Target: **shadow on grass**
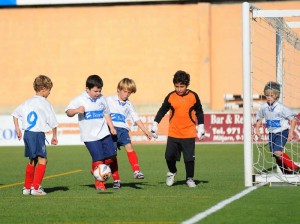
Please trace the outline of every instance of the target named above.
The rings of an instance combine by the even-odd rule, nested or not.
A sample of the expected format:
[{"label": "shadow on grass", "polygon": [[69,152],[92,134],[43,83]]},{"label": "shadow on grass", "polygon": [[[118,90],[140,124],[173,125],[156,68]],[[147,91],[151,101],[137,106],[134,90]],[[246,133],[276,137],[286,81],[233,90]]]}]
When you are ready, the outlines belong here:
[{"label": "shadow on grass", "polygon": [[[209,181],[203,180],[194,180],[196,184],[196,185],[201,184],[205,184],[209,183]],[[181,181],[177,181],[173,184],[176,185],[186,185],[186,180],[179,180]]]},{"label": "shadow on grass", "polygon": [[46,188],[44,188],[45,192],[50,193],[58,191],[68,191],[69,189],[69,187],[60,186],[60,187]]},{"label": "shadow on grass", "polygon": [[[125,183],[121,182],[121,186],[122,188],[126,188],[129,187],[127,188],[139,189],[143,189],[143,186],[151,186],[146,182],[138,181],[140,182],[131,182]],[[113,183],[109,183],[105,185],[108,187],[111,188],[113,187]]]},{"label": "shadow on grass", "polygon": [[[173,186],[180,185],[186,185],[186,180],[178,180],[180,181],[175,181],[173,185]],[[209,182],[210,181],[202,180],[194,180],[196,184],[196,185],[203,184],[208,184]],[[160,182],[160,184],[166,185],[166,182]]]},{"label": "shadow on grass", "polygon": [[[127,188],[139,189],[143,189],[143,186],[151,186],[146,182],[135,182],[125,183],[121,182],[121,188],[125,188],[129,187]],[[113,183],[108,183],[104,185],[107,187],[105,188],[113,188]],[[95,185],[93,184],[90,184],[86,185],[80,185],[83,186],[91,188],[95,188]]]}]

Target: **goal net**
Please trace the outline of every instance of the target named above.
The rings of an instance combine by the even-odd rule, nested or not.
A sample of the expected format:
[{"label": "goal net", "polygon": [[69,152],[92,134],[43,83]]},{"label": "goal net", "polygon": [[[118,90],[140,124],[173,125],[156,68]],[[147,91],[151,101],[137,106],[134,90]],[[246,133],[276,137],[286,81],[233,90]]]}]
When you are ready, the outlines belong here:
[{"label": "goal net", "polygon": [[[300,31],[300,24],[296,20],[300,21],[300,10],[263,10],[247,3],[243,3],[243,93],[244,127],[244,152],[245,174],[245,186],[252,186],[253,184],[265,182],[270,183],[276,182],[281,183],[296,184],[300,184],[300,174],[289,169],[284,165],[278,165],[274,156],[270,151],[269,144],[269,134],[264,121],[263,126],[261,129],[262,137],[258,138],[255,132],[256,114],[259,108],[266,100],[263,91],[267,82],[274,81],[281,84],[281,92],[279,101],[296,113],[298,114],[300,107],[300,36],[296,33]],[[300,164],[300,125],[297,117],[297,124],[294,133],[294,139],[286,144],[283,150],[289,157],[290,161]],[[255,95],[261,96],[259,100],[253,100]]]}]

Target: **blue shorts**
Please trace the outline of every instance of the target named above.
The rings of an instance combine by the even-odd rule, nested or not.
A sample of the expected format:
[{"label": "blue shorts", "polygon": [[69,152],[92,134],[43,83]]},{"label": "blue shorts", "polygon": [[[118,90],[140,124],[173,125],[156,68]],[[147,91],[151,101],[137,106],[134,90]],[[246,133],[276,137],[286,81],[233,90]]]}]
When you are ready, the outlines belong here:
[{"label": "blue shorts", "polygon": [[45,133],[41,132],[37,132],[25,131],[24,134],[25,151],[25,157],[29,157],[29,159],[34,159],[39,156],[45,158],[47,158],[46,146],[45,142],[46,140]]},{"label": "blue shorts", "polygon": [[112,135],[115,147],[116,148],[120,149],[121,146],[124,146],[131,143],[131,140],[129,135],[129,131],[125,128],[121,128],[115,127],[116,131],[117,131],[117,135]]},{"label": "blue shorts", "polygon": [[111,135],[109,135],[101,139],[96,141],[88,142],[84,142],[92,158],[93,163],[94,162],[99,161],[106,159],[110,157],[116,156],[116,149],[114,146],[114,144]]},{"label": "blue shorts", "polygon": [[289,130],[287,129],[282,132],[276,133],[269,133],[269,142],[270,150],[273,154],[276,151],[282,151],[287,141],[288,137]]}]

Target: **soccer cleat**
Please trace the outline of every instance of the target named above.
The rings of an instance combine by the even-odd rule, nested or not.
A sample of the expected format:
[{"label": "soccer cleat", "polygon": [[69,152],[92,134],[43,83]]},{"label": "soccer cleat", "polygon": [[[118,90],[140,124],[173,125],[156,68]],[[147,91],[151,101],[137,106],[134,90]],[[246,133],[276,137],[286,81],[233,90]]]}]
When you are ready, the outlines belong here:
[{"label": "soccer cleat", "polygon": [[299,167],[293,172],[296,174],[300,174],[300,167]]},{"label": "soccer cleat", "polygon": [[168,186],[172,186],[174,184],[176,173],[174,173],[168,172],[167,174],[166,185]]},{"label": "soccer cleat", "polygon": [[95,188],[98,190],[105,191],[106,189],[105,182],[101,182],[97,180],[95,180]]},{"label": "soccer cleat", "polygon": [[42,187],[43,186],[39,186],[39,187],[36,191],[36,189],[33,188],[35,187],[31,187],[31,195],[38,196],[43,196],[47,194]]},{"label": "soccer cleat", "polygon": [[144,177],[143,173],[139,171],[135,171],[133,174],[134,178],[137,179],[144,179]]},{"label": "soccer cleat", "polygon": [[114,181],[113,184],[113,189],[120,189],[121,187],[120,180],[118,181]]},{"label": "soccer cleat", "polygon": [[22,193],[24,195],[30,195],[30,189],[28,189],[24,187],[23,186]]},{"label": "soccer cleat", "polygon": [[193,179],[192,178],[188,178],[186,182],[187,186],[191,188],[197,187],[196,186],[196,185]]}]

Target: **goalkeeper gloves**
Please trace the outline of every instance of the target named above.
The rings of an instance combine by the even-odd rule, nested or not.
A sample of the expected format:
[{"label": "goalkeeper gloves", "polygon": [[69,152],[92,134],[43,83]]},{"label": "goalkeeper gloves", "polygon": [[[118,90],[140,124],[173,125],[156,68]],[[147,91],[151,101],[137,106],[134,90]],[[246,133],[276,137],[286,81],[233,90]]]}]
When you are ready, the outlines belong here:
[{"label": "goalkeeper gloves", "polygon": [[154,121],[152,126],[151,129],[152,137],[154,138],[158,138],[157,134],[158,128],[158,123]]},{"label": "goalkeeper gloves", "polygon": [[198,137],[200,141],[204,139],[205,135],[204,124],[199,124],[197,127],[197,137]]}]

